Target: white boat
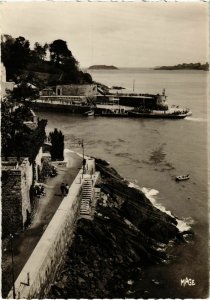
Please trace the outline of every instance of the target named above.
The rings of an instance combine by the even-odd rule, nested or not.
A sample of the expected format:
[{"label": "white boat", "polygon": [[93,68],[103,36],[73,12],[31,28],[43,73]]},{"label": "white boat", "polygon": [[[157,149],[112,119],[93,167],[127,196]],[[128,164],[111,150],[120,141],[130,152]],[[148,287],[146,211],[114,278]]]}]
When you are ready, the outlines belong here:
[{"label": "white boat", "polygon": [[190,179],[190,175],[188,174],[186,175],[182,175],[176,176],[176,181],[182,181]]},{"label": "white boat", "polygon": [[86,112],[83,114],[86,116],[93,116],[94,114],[94,110],[91,110]]}]

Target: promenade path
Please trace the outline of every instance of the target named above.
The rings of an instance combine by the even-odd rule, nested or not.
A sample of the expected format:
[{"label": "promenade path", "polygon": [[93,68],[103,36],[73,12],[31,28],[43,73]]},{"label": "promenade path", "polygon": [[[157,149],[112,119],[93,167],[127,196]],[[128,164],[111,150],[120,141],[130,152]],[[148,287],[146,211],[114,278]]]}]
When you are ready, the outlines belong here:
[{"label": "promenade path", "polygon": [[[82,158],[72,152],[70,155],[70,165],[68,168],[63,166],[58,166],[58,175],[53,178],[48,178],[45,183],[45,189],[46,195],[38,199],[37,209],[32,222],[31,226],[25,231],[18,236],[14,237],[13,243],[14,261],[14,269],[15,281],[34,249],[37,244],[50,221],[55,213],[61,202],[63,198],[61,195],[60,186],[61,182],[68,183],[70,187],[82,165]],[[4,299],[12,287],[12,275],[11,254],[10,249],[6,250],[2,249],[2,295]]]}]

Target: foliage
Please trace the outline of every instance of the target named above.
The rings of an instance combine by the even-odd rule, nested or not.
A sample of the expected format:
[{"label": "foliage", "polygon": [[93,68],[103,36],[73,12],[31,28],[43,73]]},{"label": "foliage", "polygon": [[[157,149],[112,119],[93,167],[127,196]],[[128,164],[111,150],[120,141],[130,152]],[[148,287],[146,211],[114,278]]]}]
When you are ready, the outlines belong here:
[{"label": "foliage", "polygon": [[18,102],[22,102],[26,100],[28,100],[30,101],[39,97],[39,93],[38,89],[31,84],[27,83],[29,82],[25,80],[23,80],[15,87],[14,87],[13,91],[10,92],[10,98]]},{"label": "foliage", "polygon": [[2,153],[5,157],[6,160],[8,156],[9,156],[12,148],[12,141],[14,137],[14,120],[10,112],[10,107],[8,103],[8,102],[3,101],[1,105],[1,141]]},{"label": "foliage", "polygon": [[[29,41],[22,37],[21,36],[15,39],[8,35],[6,35],[5,37],[4,35],[5,42],[2,42],[1,45],[2,56],[2,60],[5,66],[8,71],[12,68],[16,68],[16,69],[24,67],[30,60],[30,45]],[[7,75],[11,75],[10,73]]]},{"label": "foliage", "polygon": [[91,75],[88,73],[84,73],[84,75],[83,75],[86,82],[88,83],[92,83],[93,82],[92,79]]},{"label": "foliage", "polygon": [[56,127],[54,131],[55,132],[50,132],[49,136],[52,144],[51,153],[52,160],[63,160],[64,158],[63,154],[64,152],[64,136],[61,131],[58,131]]},{"label": "foliage", "polygon": [[[85,74],[79,69],[77,60],[76,60],[67,46],[67,42],[60,39],[54,41],[49,45],[46,43],[42,45],[36,42],[33,49],[30,49],[30,42],[23,37],[14,38],[9,35],[2,35],[1,47],[2,59],[7,71],[7,80],[19,81],[19,76],[23,76],[23,74],[39,72],[48,74],[48,80],[46,80],[44,84],[57,84],[80,83],[92,83],[92,79],[90,74],[86,73]],[[38,83],[37,79],[37,86],[42,86],[43,82],[41,75]],[[47,53],[48,49],[50,53],[50,61],[47,60]]]},{"label": "foliage", "polygon": [[70,50],[68,49],[67,44],[66,42],[60,39],[53,41],[49,46],[50,55],[51,61],[56,63],[57,64],[63,64],[65,60],[72,57],[72,54]]},{"label": "foliage", "polygon": [[29,157],[29,160],[31,164],[35,159],[38,153],[40,148],[43,144],[46,138],[45,128],[47,124],[47,120],[43,119],[43,120],[38,121],[38,125],[36,129],[34,130],[26,130],[27,132],[26,136],[25,134],[25,139],[23,144],[21,145],[21,149],[23,156]]},{"label": "foliage", "polygon": [[48,48],[49,47],[47,43],[44,44],[44,46],[41,46],[37,41],[34,45],[34,49],[33,51],[35,55],[37,61],[38,60],[44,60],[46,56],[46,52]]},{"label": "foliage", "polygon": [[38,121],[37,127],[33,130],[27,127],[24,123],[24,121],[28,121],[32,115],[30,108],[28,106],[24,105],[12,111],[8,102],[2,102],[1,125],[1,140],[2,154],[6,159],[10,156],[16,156],[19,161],[19,157],[29,157],[29,161],[32,163],[35,159],[38,153],[40,148],[43,144],[46,137],[45,128],[48,121],[44,120]]},{"label": "foliage", "polygon": [[51,163],[47,161],[43,161],[42,168],[42,169],[39,176],[39,182],[45,182],[45,179],[50,176],[50,175],[52,172],[53,168],[51,164],[49,164]]}]

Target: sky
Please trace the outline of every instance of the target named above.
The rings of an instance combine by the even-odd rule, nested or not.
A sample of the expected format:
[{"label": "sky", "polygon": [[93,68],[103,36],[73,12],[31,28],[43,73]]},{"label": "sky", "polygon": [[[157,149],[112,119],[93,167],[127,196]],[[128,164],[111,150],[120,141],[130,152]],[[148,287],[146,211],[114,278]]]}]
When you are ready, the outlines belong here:
[{"label": "sky", "polygon": [[1,28],[2,34],[8,34],[14,37],[23,36],[30,41],[31,48],[33,48],[34,42],[38,42],[42,44],[51,42],[57,39],[62,39],[66,41],[75,58],[79,61],[81,67],[86,67],[96,64],[114,65],[118,67],[152,67],[164,65],[174,65],[180,63],[185,63],[198,62],[205,63],[208,59],[208,2],[175,2],[171,3],[139,2],[63,2],[42,1],[44,2],[5,2],[0,4]]}]

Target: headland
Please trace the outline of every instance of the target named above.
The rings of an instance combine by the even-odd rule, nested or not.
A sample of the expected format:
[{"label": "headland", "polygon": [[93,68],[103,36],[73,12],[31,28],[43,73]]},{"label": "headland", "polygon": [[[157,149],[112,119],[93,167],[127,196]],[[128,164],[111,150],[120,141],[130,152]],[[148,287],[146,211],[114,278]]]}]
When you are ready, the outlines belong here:
[{"label": "headland", "polygon": [[172,66],[162,66],[154,68],[154,70],[199,70],[208,71],[209,69],[209,64],[207,63],[203,64],[199,63],[183,63],[181,64],[180,64]]}]

